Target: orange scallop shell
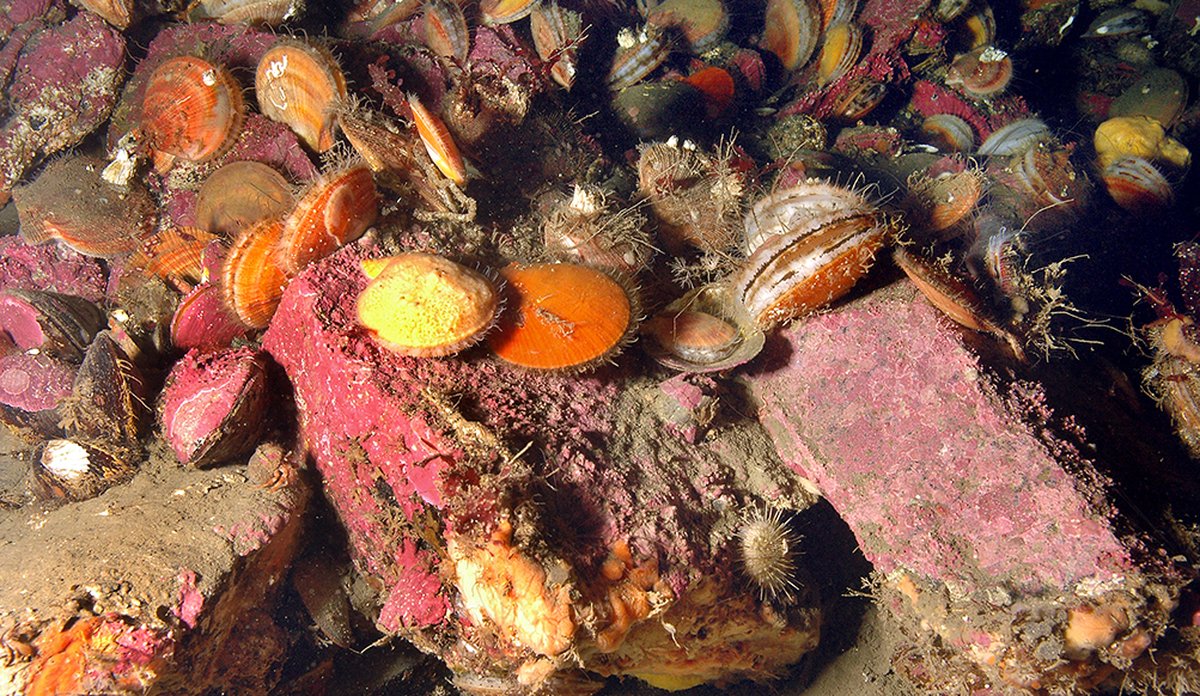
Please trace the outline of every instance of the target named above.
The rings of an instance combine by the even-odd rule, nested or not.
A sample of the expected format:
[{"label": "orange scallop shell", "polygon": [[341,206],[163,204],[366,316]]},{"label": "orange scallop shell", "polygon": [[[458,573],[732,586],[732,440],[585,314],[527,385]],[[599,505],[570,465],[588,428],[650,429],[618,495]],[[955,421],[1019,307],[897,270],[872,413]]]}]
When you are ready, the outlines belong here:
[{"label": "orange scallop shell", "polygon": [[268,219],[255,224],[243,230],[227,253],[222,271],[222,285],[226,303],[238,318],[251,328],[263,328],[268,324],[276,309],[290,277],[279,266],[276,260],[276,253],[283,230],[283,222],[277,219]]},{"label": "orange scallop shell", "polygon": [[424,10],[424,37],[426,46],[437,55],[454,58],[465,65],[470,49],[470,35],[466,19],[460,5],[453,0],[427,0]]},{"label": "orange scallop shell", "polygon": [[946,79],[947,85],[960,87],[965,92],[975,97],[985,98],[997,95],[1005,90],[1013,77],[1013,67],[1011,58],[991,46],[983,46],[968,53],[956,57],[949,68]]},{"label": "orange scallop shell", "polygon": [[427,152],[439,171],[459,186],[464,186],[466,182],[466,167],[459,150],[445,123],[436,115],[423,105],[416,95],[410,93],[407,97],[414,124]]},{"label": "orange scallop shell", "polygon": [[293,275],[312,262],[328,255],[342,245],[358,238],[377,219],[380,201],[371,170],[366,165],[358,165],[321,176],[301,199],[286,220],[280,241],[278,261],[281,268]]},{"label": "orange scallop shell", "polygon": [[151,149],[157,153],[195,162],[208,160],[224,152],[233,142],[245,118],[245,109],[240,87],[225,68],[193,56],[178,56],[166,60],[154,70],[147,83],[142,104],[141,131]]},{"label": "orange scallop shell", "polygon": [[818,85],[824,86],[834,82],[841,78],[848,70],[856,65],[864,49],[865,30],[857,24],[842,22],[830,26],[825,33],[824,43],[818,59]]},{"label": "orange scallop shell", "polygon": [[261,112],[273,120],[286,124],[294,130],[309,147],[319,152],[327,151],[334,144],[335,115],[333,109],[334,103],[347,97],[347,86],[341,69],[333,55],[326,49],[293,39],[283,39],[265,52],[260,60],[256,71],[255,90]]},{"label": "orange scallop shell", "polygon": [[195,220],[198,227],[220,235],[232,236],[248,225],[270,217],[281,217],[290,211],[295,203],[291,187],[281,173],[267,165],[252,161],[235,161],[222,166],[206,179],[197,196]]},{"label": "orange scallop shell", "polygon": [[191,227],[173,227],[155,233],[143,241],[140,248],[129,259],[129,268],[136,269],[146,276],[161,278],[177,288],[185,291],[205,280],[204,249],[218,237],[204,230]]},{"label": "orange scallop shell", "polygon": [[577,264],[547,263],[530,265],[511,265],[500,271],[507,285],[509,307],[501,318],[498,330],[488,338],[491,349],[503,360],[521,366],[545,370],[586,368],[597,363],[618,349],[633,325],[634,305],[624,287],[601,271]]}]

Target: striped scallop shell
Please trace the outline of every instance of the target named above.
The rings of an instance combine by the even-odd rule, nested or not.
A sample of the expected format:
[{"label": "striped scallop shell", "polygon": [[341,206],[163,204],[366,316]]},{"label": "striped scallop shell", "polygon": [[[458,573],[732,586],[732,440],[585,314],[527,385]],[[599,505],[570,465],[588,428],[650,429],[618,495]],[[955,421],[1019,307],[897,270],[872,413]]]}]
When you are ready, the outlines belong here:
[{"label": "striped scallop shell", "polygon": [[206,274],[204,262],[204,249],[218,237],[204,230],[190,227],[172,227],[155,233],[143,241],[139,250],[130,257],[129,268],[138,270],[144,277],[151,276],[165,280],[174,287],[186,291],[203,280]]},{"label": "striped scallop shell", "polygon": [[378,217],[380,200],[370,168],[364,165],[358,165],[320,177],[301,198],[285,222],[279,245],[278,264],[286,273],[293,275],[301,271],[310,263],[326,256],[341,246],[359,237]]},{"label": "striped scallop shell", "polygon": [[465,65],[470,49],[470,35],[466,19],[460,5],[454,0],[427,0],[424,9],[424,38],[426,46],[437,55],[452,58]]},{"label": "striped scallop shell", "polygon": [[254,161],[235,161],[221,166],[206,179],[197,196],[195,218],[197,226],[212,233],[231,237],[246,226],[268,217],[280,217],[287,214],[295,204],[292,188],[281,174],[270,166]]},{"label": "striped scallop shell", "polygon": [[819,180],[808,180],[788,188],[773,192],[756,201],[744,218],[744,251],[749,254],[773,237],[783,234],[814,219],[830,219],[868,213],[874,208],[869,201],[859,192]]},{"label": "striped scallop shell", "polygon": [[335,120],[333,109],[334,103],[347,97],[347,86],[342,71],[333,55],[326,49],[291,39],[283,39],[263,54],[256,71],[255,88],[260,110],[267,117],[290,126],[310,148],[323,153],[333,145]]},{"label": "striped scallop shell", "polygon": [[823,28],[827,28],[839,23],[849,22],[855,17],[858,7],[858,0],[818,0]]},{"label": "striped scallop shell", "polygon": [[618,33],[618,47],[613,59],[607,78],[608,86],[614,90],[620,90],[638,83],[662,64],[670,54],[671,47],[667,35],[655,25],[648,24],[637,30],[625,28]]},{"label": "striped scallop shell", "polygon": [[888,239],[890,227],[885,217],[877,211],[833,216],[821,216],[805,221],[767,239],[752,253],[732,279],[735,297],[740,299],[757,325],[765,329],[822,308],[845,294],[870,267],[875,255]]},{"label": "striped scallop shell", "polygon": [[818,82],[821,87],[839,80],[852,67],[857,64],[864,50],[865,31],[860,25],[844,22],[830,26],[825,33],[824,43],[818,61]]},{"label": "striped scallop shell", "polygon": [[1018,154],[1040,142],[1051,140],[1053,137],[1047,125],[1039,119],[1033,118],[1025,118],[1010,123],[992,132],[986,140],[979,147],[978,154],[1001,156]]},{"label": "striped scallop shell", "polygon": [[544,61],[551,62],[550,75],[560,85],[567,89],[572,87],[577,71],[577,62],[578,44],[583,38],[582,18],[578,12],[562,8],[557,0],[547,3],[539,3],[530,16],[530,29],[534,45],[539,57]]},{"label": "striped scallop shell", "polygon": [[969,152],[973,150],[975,145],[975,137],[973,129],[965,120],[958,116],[951,114],[935,114],[928,117],[922,122],[920,130],[923,141],[934,146],[943,152]]},{"label": "striped scallop shell", "polygon": [[760,45],[765,49],[776,55],[786,70],[794,70],[808,63],[818,45],[822,23],[820,10],[813,0],[768,0],[765,16],[765,23]]},{"label": "striped scallop shell", "polygon": [[242,24],[276,26],[301,15],[305,8],[305,0],[199,0],[188,14],[191,20],[211,19],[223,24]]},{"label": "striped scallop shell", "polygon": [[1174,192],[1169,181],[1149,160],[1139,157],[1125,157],[1114,162],[1105,169],[1102,175],[1103,182],[1111,198],[1122,208],[1133,213],[1149,213],[1162,210],[1170,206],[1174,199]]},{"label": "striped scallop shell", "polygon": [[240,87],[225,68],[194,56],[178,56],[166,60],[153,71],[146,85],[142,104],[141,129],[143,137],[154,152],[169,157],[159,162],[169,166],[171,157],[199,163],[221,154],[231,146],[245,118],[245,109]]},{"label": "striped scallop shell", "polygon": [[839,97],[834,103],[832,116],[840,121],[852,123],[866,116],[882,102],[887,93],[887,85],[866,75],[851,80],[846,84]]},{"label": "striped scallop shell", "polygon": [[1088,194],[1087,177],[1078,172],[1070,160],[1069,150],[1038,146],[1029,148],[1009,166],[1016,175],[1016,179],[1030,197],[1035,207],[1054,206],[1056,213],[1075,213],[1083,206]]},{"label": "striped scallop shell", "polygon": [[251,328],[265,328],[270,321],[279,303],[290,276],[280,268],[276,253],[283,230],[283,222],[277,219],[268,219],[255,224],[245,229],[234,242],[226,255],[222,272],[222,287],[226,304],[245,325]]}]

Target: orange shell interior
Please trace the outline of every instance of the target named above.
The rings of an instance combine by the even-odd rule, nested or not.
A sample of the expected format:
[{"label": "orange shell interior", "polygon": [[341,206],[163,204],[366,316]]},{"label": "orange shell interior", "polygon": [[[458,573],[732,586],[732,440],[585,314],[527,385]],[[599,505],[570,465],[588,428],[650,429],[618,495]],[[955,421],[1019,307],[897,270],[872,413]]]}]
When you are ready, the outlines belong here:
[{"label": "orange shell interior", "polygon": [[601,271],[581,265],[552,263],[525,266],[511,265],[500,271],[508,285],[510,308],[501,319],[499,328],[489,339],[489,345],[498,356],[508,362],[535,369],[566,369],[585,366],[606,356],[619,345],[632,323],[633,311],[629,296],[621,285]]},{"label": "orange shell interior", "polygon": [[256,72],[255,85],[256,96],[261,112],[273,120],[287,124],[309,147],[318,152],[324,152],[334,145],[335,114],[332,105],[347,96],[347,85],[341,69],[333,55],[326,50],[297,41],[285,40],[265,52],[259,62]]}]

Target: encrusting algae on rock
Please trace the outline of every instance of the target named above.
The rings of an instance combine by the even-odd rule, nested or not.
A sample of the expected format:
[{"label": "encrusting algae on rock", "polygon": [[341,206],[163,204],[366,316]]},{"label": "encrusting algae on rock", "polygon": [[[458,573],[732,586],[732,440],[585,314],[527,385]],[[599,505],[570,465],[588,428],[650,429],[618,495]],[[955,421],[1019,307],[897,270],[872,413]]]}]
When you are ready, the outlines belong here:
[{"label": "encrusting algae on rock", "polygon": [[[1200,77],[1187,2],[1099,10],[1087,3],[997,3],[915,0],[430,1],[357,0],[343,7],[278,0],[205,0],[187,9],[171,0],[0,0],[0,76],[7,98],[0,131],[0,199],[12,190],[21,230],[0,253],[0,418],[21,440],[21,457],[0,465],[0,620],[0,692],[297,693],[340,688],[387,663],[387,691],[583,695],[629,677],[669,690],[791,679],[775,689],[855,690],[867,673],[883,692],[1193,690],[1199,682],[1193,458],[1197,454],[1200,279],[1193,248],[1181,245],[1178,282],[1157,281],[1174,245],[1199,230],[1188,148],[1200,122],[1186,86]],[[1155,351],[1144,359],[1099,316],[1131,317]],[[825,669],[860,654],[890,671]],[[840,658],[868,601],[866,640]],[[1126,377],[1140,375],[1159,403],[1143,398]]]}]

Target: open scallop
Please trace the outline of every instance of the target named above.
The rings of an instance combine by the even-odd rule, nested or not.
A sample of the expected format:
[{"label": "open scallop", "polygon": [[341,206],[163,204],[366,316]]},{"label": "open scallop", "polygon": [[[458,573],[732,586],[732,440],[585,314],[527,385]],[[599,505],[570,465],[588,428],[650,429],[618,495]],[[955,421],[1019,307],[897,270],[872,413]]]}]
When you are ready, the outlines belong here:
[{"label": "open scallop", "polygon": [[735,299],[726,284],[716,283],[695,289],[673,302],[646,322],[642,329],[646,351],[659,363],[669,368],[686,372],[700,373],[726,370],[743,364],[756,357],[764,345],[765,333],[759,329],[743,305]]}]

